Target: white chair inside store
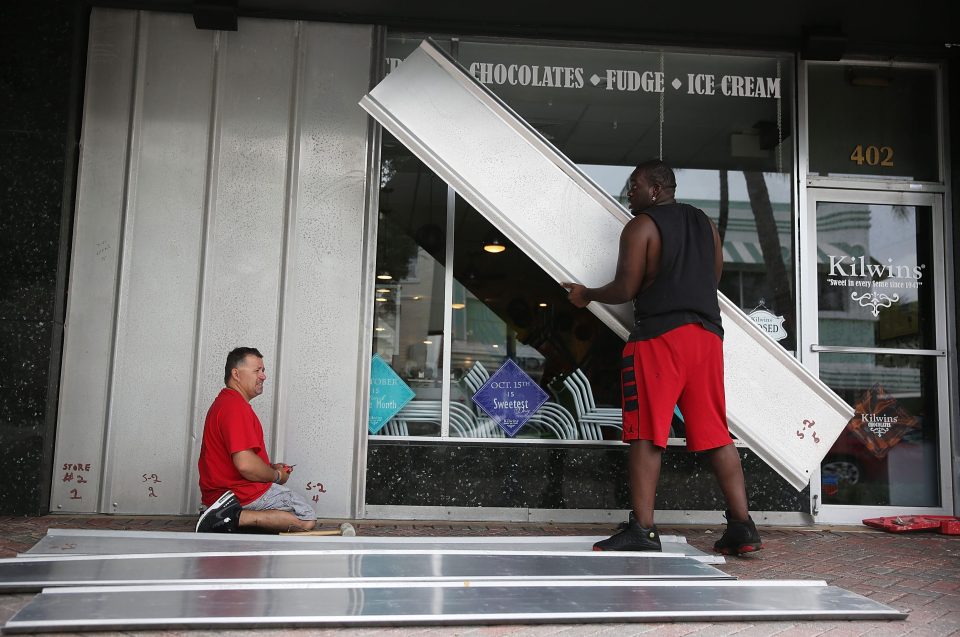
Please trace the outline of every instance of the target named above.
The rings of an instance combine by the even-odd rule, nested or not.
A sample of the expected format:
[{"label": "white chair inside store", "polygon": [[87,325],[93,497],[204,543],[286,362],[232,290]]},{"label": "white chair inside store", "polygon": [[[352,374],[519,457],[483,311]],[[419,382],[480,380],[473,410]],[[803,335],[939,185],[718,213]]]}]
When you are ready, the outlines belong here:
[{"label": "white chair inside store", "polygon": [[500,426],[490,418],[485,415],[476,417],[474,426],[469,432],[467,437],[476,438],[505,438],[506,434]]},{"label": "white chair inside store", "polygon": [[589,382],[584,372],[579,368],[563,379],[563,385],[571,395],[574,405],[581,438],[585,440],[604,440],[602,428],[610,428],[622,432],[622,412],[620,408],[604,407],[597,407],[592,392]]},{"label": "white chair inside store", "polygon": [[[589,381],[583,371],[579,368],[564,379],[563,383],[572,396],[582,438],[589,440],[604,440],[602,428],[607,427],[622,432],[622,412],[620,408],[606,407],[597,407],[594,399]],[[674,413],[683,423],[683,417],[678,406],[674,406]],[[672,430],[670,436],[674,437]]]},{"label": "white chair inside store", "polygon": [[464,383],[470,391],[471,395],[475,394],[480,388],[489,378],[489,374],[483,365],[477,360],[463,378]]},{"label": "white chair inside store", "polygon": [[[525,426],[518,434],[519,437],[543,437],[538,435],[529,436],[529,433],[548,433],[559,439],[578,439],[576,422],[568,410],[558,403],[547,401],[540,408],[531,418]],[[529,430],[528,436],[523,435],[525,430]]]},{"label": "white chair inside store", "polygon": [[406,421],[399,421],[394,418],[389,421],[379,430],[378,435],[391,436],[409,436],[409,429]]},{"label": "white chair inside store", "polygon": [[[438,436],[442,418],[442,401],[430,400],[412,400],[400,410],[396,418],[401,421],[407,421],[430,422],[436,424]],[[475,419],[471,411],[464,405],[451,400],[450,407],[450,436],[465,437],[475,426]]]}]

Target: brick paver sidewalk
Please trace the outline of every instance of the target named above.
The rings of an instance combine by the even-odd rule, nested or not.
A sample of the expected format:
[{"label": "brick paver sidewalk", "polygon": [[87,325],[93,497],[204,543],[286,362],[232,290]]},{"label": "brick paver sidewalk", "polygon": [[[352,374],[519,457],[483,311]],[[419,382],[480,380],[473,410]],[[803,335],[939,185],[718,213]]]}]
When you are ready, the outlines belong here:
[{"label": "brick paver sidewalk", "polygon": [[[667,637],[676,635],[801,636],[893,635],[935,636],[960,635],[960,537],[926,533],[890,534],[859,527],[805,528],[760,528],[766,549],[745,558],[730,558],[719,568],[740,579],[819,579],[910,613],[907,621],[733,622],[680,622],[672,624],[574,624],[562,625],[320,629],[220,631],[177,631],[126,633],[170,637],[177,635],[307,635],[353,637],[414,635],[425,637],[457,635],[480,637],[561,635],[571,637],[602,635],[606,637],[646,634]],[[0,517],[0,557],[10,557],[31,547],[50,527],[163,531],[191,531],[196,519],[177,517],[47,516],[38,518]],[[609,526],[576,524],[416,523],[355,521],[359,535],[395,536],[572,535],[603,535],[611,530]],[[685,535],[689,544],[709,552],[720,527],[663,527],[660,533]],[[31,595],[0,595],[0,625],[30,600]]]}]

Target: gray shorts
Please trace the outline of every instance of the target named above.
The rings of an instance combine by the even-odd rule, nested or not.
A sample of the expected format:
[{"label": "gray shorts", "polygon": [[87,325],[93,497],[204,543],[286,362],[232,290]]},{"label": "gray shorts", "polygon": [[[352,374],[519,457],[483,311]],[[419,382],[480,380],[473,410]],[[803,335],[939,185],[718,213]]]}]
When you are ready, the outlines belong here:
[{"label": "gray shorts", "polygon": [[317,516],[311,504],[301,494],[297,493],[282,485],[272,483],[269,488],[262,496],[243,507],[243,509],[259,511],[266,510],[279,510],[293,513],[299,520],[310,521],[316,520]]}]

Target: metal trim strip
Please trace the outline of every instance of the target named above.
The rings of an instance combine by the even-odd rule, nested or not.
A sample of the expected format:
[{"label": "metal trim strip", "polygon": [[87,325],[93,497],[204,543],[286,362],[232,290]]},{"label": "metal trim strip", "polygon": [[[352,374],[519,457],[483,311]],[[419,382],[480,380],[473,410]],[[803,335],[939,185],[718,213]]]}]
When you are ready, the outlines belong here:
[{"label": "metal trim strip", "polygon": [[833,346],[812,344],[809,349],[813,352],[826,353],[852,353],[875,354],[908,355],[946,357],[946,350],[942,349],[907,349],[867,347],[839,346]]},{"label": "metal trim strip", "polygon": [[0,560],[0,592],[35,592],[46,588],[66,586],[176,584],[220,585],[238,583],[336,583],[349,586],[356,582],[398,583],[417,582],[538,581],[597,581],[614,580],[648,581],[723,580],[733,578],[713,567],[686,556],[661,554],[609,555],[588,552],[413,550],[328,550],[324,551],[282,551],[139,555],[101,555],[55,556]]},{"label": "metal trim strip", "polygon": [[[53,628],[62,630],[229,627],[328,626],[648,621],[679,621],[805,619],[904,619],[906,614],[867,598],[820,582],[732,582],[703,583],[657,582],[565,583],[478,582],[476,586],[452,582],[440,585],[422,583],[395,587],[373,586],[338,588],[323,586],[76,588],[44,591],[7,622],[3,632],[35,632]],[[216,616],[212,616],[211,604],[216,602]]]}]

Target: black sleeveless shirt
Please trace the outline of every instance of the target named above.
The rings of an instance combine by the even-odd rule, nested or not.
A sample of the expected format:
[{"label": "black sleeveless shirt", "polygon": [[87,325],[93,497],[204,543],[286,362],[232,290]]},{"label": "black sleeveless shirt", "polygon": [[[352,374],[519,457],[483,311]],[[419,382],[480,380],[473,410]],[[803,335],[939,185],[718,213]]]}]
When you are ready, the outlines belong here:
[{"label": "black sleeveless shirt", "polygon": [[661,255],[658,273],[653,283],[634,298],[635,326],[628,340],[635,341],[651,339],[679,326],[696,322],[722,338],[723,332],[717,294],[715,267],[715,245],[710,221],[703,211],[687,204],[674,203],[654,206],[643,212],[656,223],[661,239]]}]

